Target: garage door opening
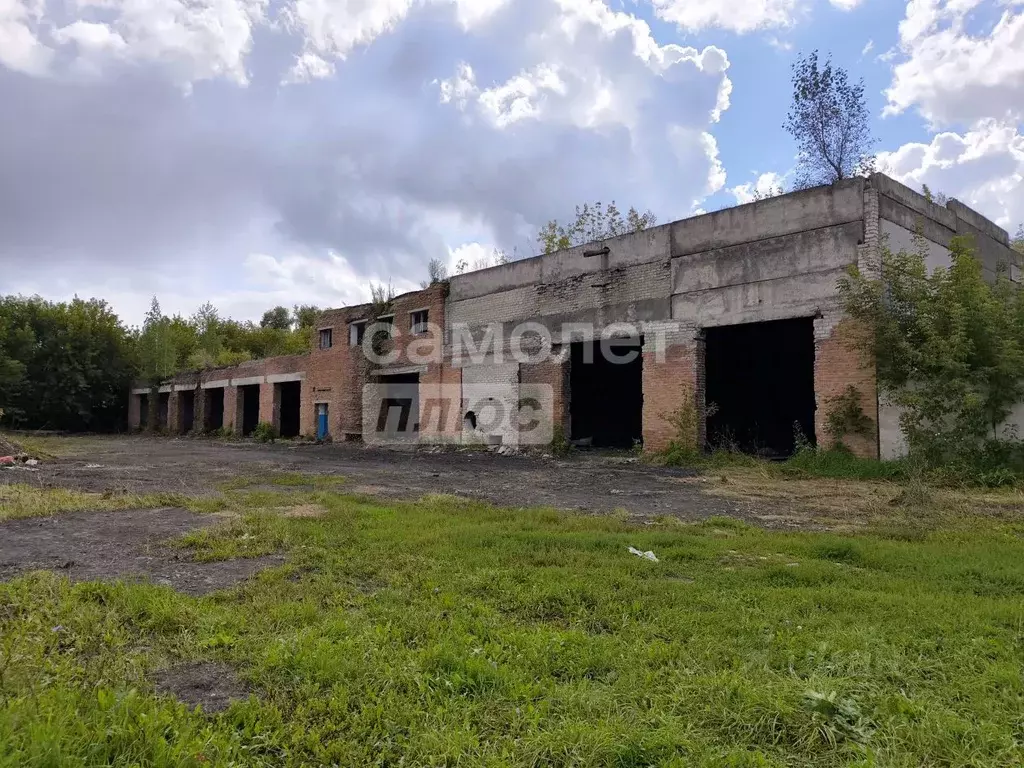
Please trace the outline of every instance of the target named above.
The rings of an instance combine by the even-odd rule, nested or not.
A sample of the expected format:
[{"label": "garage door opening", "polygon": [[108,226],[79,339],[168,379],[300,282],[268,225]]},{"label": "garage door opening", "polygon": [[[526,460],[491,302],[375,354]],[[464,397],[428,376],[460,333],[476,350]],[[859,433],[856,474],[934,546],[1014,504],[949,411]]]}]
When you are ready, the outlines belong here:
[{"label": "garage door opening", "polygon": [[579,342],[571,344],[570,359],[570,439],[579,444],[607,448],[631,448],[642,440],[643,387],[642,382],[642,338],[624,338],[596,342]]},{"label": "garage door opening", "polygon": [[295,381],[275,384],[275,401],[278,405],[279,421],[279,432],[282,438],[298,437],[300,429],[301,381]]},{"label": "garage door opening", "polygon": [[149,396],[145,394],[138,395],[139,401],[139,423],[140,429],[146,430],[149,425]]},{"label": "garage door opening", "polygon": [[419,373],[383,376],[378,378],[380,405],[377,416],[376,430],[378,439],[394,442],[416,442],[419,437]]},{"label": "garage door opening", "polygon": [[726,449],[773,458],[785,458],[794,454],[798,433],[813,444],[815,403],[814,392],[814,334],[812,318],[795,319],[710,328],[705,331],[706,401],[712,414],[707,421],[708,444],[711,449]]},{"label": "garage door opening", "polygon": [[248,436],[252,434],[259,423],[260,397],[260,384],[239,386],[236,395],[237,399],[236,406],[237,410],[236,423],[240,424],[241,436]]},{"label": "garage door opening", "polygon": [[169,417],[170,393],[159,393],[158,408],[158,429],[165,432],[169,427]]},{"label": "garage door opening", "polygon": [[179,407],[179,431],[183,433],[191,432],[194,426],[195,410],[195,391],[184,391],[179,393],[178,397]]},{"label": "garage door opening", "polygon": [[219,387],[204,390],[204,427],[206,431],[215,431],[224,428],[224,387]]}]

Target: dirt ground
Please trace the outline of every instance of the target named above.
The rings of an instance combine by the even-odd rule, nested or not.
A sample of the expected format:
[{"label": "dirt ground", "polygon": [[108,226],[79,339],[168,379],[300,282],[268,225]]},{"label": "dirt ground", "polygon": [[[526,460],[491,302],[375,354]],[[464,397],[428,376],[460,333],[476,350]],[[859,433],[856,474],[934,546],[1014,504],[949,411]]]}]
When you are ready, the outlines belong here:
[{"label": "dirt ground", "polygon": [[415,499],[430,493],[455,494],[510,507],[544,506],[601,513],[624,509],[635,517],[650,518],[666,515],[690,520],[722,515],[752,519],[771,512],[746,501],[703,494],[692,470],[661,468],[639,463],[635,457],[582,454],[564,460],[539,456],[501,455],[480,451],[400,451],[369,448],[350,444],[328,445],[263,444],[183,438],[128,437],[124,438],[80,438],[62,441],[61,458],[43,463],[37,472],[1,472],[0,481],[84,490],[141,493],[168,492],[200,494],[216,491],[217,485],[239,476],[255,477],[272,472],[298,472],[345,477],[345,492]]},{"label": "dirt ground", "polygon": [[228,708],[232,701],[245,699],[249,692],[232,667],[221,662],[188,662],[178,664],[153,676],[152,681],[157,692],[170,694],[191,707],[202,706],[204,712],[208,714],[220,712]]},{"label": "dirt ground", "polygon": [[213,562],[191,562],[188,554],[167,546],[164,542],[194,530],[219,524],[222,518],[215,515],[199,515],[182,509],[157,508],[94,513],[70,513],[56,516],[9,521],[0,524],[0,582],[30,570],[51,570],[65,575],[73,581],[109,580],[138,580],[167,585],[186,594],[201,595],[234,585],[266,567],[284,562],[281,556]]}]

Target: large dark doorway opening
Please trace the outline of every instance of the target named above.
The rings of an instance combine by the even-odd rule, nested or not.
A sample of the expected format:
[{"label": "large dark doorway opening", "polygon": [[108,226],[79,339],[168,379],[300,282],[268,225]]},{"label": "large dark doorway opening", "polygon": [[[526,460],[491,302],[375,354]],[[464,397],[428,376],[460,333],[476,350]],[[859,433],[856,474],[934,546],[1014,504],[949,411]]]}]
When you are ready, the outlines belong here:
[{"label": "large dark doorway opening", "polygon": [[140,429],[144,429],[148,428],[149,422],[149,398],[147,394],[142,394],[137,396],[139,397],[139,423]]},{"label": "large dark doorway opening", "polygon": [[376,427],[378,439],[400,442],[416,442],[419,437],[419,373],[408,374],[380,376],[377,383],[382,387],[379,392],[380,404]]},{"label": "large dark doorway opening", "polygon": [[179,412],[179,428],[180,432],[185,433],[191,432],[194,426],[195,410],[195,391],[183,391],[178,394]]},{"label": "large dark doorway opening", "polygon": [[239,386],[237,390],[237,396],[239,400],[237,407],[241,417],[240,422],[241,436],[248,436],[252,434],[259,423],[260,411],[260,384]]},{"label": "large dark doorway opening", "polygon": [[290,438],[297,437],[300,432],[301,381],[280,383],[275,385],[275,398],[279,407],[279,432],[282,438]]},{"label": "large dark doorway opening", "polygon": [[159,430],[164,431],[169,428],[170,393],[164,392],[159,394],[158,404],[157,425]]},{"label": "large dark doorway opening", "polygon": [[813,444],[815,403],[814,388],[814,334],[812,318],[793,319],[710,328],[705,331],[706,402],[711,410],[707,423],[708,444],[711,449],[725,449],[777,458],[790,457],[795,451],[797,434]]},{"label": "large dark doorway opening", "polygon": [[204,389],[204,427],[206,431],[214,431],[222,429],[224,425],[224,387]]},{"label": "large dark doorway opening", "polygon": [[570,357],[570,440],[596,447],[619,448],[631,448],[642,440],[643,389],[642,378],[642,338],[623,338],[592,342],[579,342],[571,344]]}]

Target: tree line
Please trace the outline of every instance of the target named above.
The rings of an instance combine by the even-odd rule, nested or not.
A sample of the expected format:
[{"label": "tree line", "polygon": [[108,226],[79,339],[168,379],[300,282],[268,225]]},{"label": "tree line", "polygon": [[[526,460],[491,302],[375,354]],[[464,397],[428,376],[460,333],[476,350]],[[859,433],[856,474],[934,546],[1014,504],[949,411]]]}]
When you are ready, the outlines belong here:
[{"label": "tree line", "polygon": [[279,306],[265,312],[259,324],[222,317],[212,303],[205,304],[189,317],[164,315],[155,297],[141,327],[127,326],[106,302],[98,299],[51,302],[38,297],[0,296],[0,425],[17,428],[77,431],[115,431],[126,425],[128,391],[134,381],[154,383],[180,372],[195,371],[280,355],[308,352],[320,310],[315,306],[297,305],[291,310]]}]

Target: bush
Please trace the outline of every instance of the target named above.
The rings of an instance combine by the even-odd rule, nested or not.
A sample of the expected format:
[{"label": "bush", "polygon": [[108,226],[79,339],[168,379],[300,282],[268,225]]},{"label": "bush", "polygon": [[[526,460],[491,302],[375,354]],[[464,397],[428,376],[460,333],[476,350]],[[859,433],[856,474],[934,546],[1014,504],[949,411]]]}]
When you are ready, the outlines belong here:
[{"label": "bush", "polygon": [[572,450],[572,445],[566,436],[565,431],[562,425],[556,424],[553,429],[553,435],[551,445],[551,451],[554,456],[561,457],[568,456]]},{"label": "bush", "polygon": [[873,480],[903,480],[909,475],[906,461],[884,461],[857,457],[845,446],[840,444],[826,450],[805,449],[799,452],[782,465],[783,471],[819,477]]},{"label": "bush", "polygon": [[[954,238],[950,245],[950,268],[930,271],[926,264],[927,242],[918,234],[915,253],[883,251],[881,278],[869,279],[853,268],[839,286],[847,314],[867,331],[859,346],[876,367],[879,386],[891,403],[902,408],[901,427],[907,438],[911,456],[931,473],[978,484],[1005,484],[1024,471],[1024,446],[1003,426],[1014,405],[1024,400],[1024,294],[1001,273],[993,285],[988,282],[967,238]],[[836,428],[850,416],[859,423],[851,401],[838,406]]]},{"label": "bush", "polygon": [[668,446],[657,456],[659,463],[669,466],[692,466],[700,460],[703,452],[699,437],[697,405],[693,389],[684,383],[679,407],[662,416],[673,429],[673,436]]},{"label": "bush", "polygon": [[251,436],[260,443],[274,442],[278,437],[277,429],[270,423],[266,422],[260,422],[254,429]]}]

